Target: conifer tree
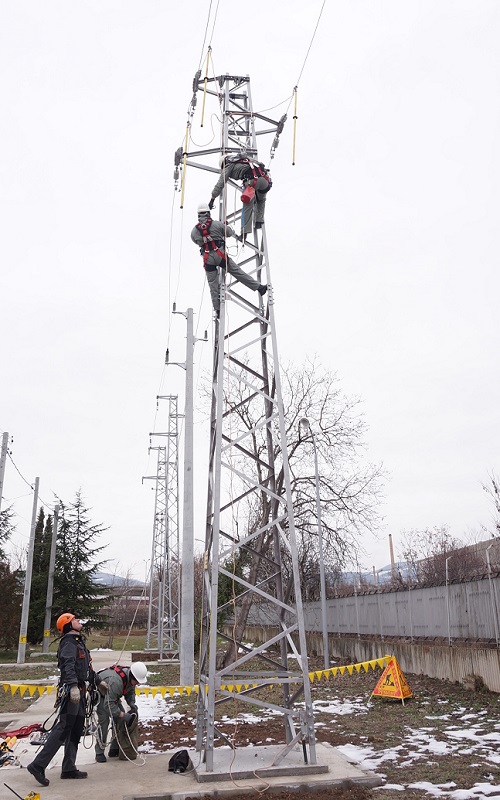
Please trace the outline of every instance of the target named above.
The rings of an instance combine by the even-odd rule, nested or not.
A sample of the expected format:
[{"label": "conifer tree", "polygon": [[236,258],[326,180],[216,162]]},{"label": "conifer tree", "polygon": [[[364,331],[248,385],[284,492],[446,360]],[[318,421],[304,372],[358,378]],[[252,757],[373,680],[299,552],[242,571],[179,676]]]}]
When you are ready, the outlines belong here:
[{"label": "conifer tree", "polygon": [[33,562],[28,625],[27,637],[30,644],[40,644],[43,640],[44,624],[50,554],[52,535],[52,518],[50,514],[45,521],[45,509],[41,506],[35,530],[35,537],[33,553]]},{"label": "conifer tree", "polygon": [[12,518],[14,514],[11,506],[0,512],[0,562],[6,561],[7,557],[4,548],[5,544],[15,530],[15,526],[12,522]]},{"label": "conifer tree", "polygon": [[12,508],[8,507],[0,512],[0,585],[2,589],[2,601],[0,605],[0,647],[7,649],[14,648],[18,642],[23,593],[22,572],[18,570],[12,570],[4,547],[16,527],[12,522],[13,514]]},{"label": "conifer tree", "polygon": [[106,561],[94,561],[95,557],[104,549],[105,545],[96,546],[95,541],[99,535],[108,529],[98,524],[92,524],[90,520],[90,509],[86,508],[80,489],[76,494],[74,502],[66,507],[62,507],[62,518],[58,527],[52,620],[53,628],[60,613],[69,612],[88,620],[86,631],[103,627],[107,621],[101,610],[108,592],[105,587],[99,586],[94,582],[95,576]]}]

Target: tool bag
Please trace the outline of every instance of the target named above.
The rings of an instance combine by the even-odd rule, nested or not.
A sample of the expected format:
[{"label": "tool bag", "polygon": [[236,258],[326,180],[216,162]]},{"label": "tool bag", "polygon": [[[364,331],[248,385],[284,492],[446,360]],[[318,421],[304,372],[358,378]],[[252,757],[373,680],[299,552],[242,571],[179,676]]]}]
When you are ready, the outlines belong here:
[{"label": "tool bag", "polygon": [[253,186],[249,185],[247,185],[241,194],[241,199],[243,203],[248,203],[252,201],[254,199],[255,195],[255,190]]},{"label": "tool bag", "polygon": [[188,751],[184,749],[177,752],[173,755],[169,761],[168,770],[177,773],[184,773],[187,769],[190,761]]}]

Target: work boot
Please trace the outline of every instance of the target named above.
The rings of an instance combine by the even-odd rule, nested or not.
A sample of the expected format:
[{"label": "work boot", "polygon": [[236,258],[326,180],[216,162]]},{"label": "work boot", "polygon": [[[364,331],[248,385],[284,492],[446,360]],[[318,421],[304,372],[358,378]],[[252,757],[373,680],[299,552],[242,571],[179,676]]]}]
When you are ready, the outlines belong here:
[{"label": "work boot", "polygon": [[82,779],[87,778],[88,772],[82,771],[76,769],[71,771],[61,773],[61,779]]},{"label": "work boot", "polygon": [[107,759],[104,753],[98,753],[100,754],[96,754],[95,759],[96,762],[101,763],[106,763]]},{"label": "work boot", "polygon": [[268,286],[266,285],[260,285],[257,290],[261,296],[265,295],[268,289]]},{"label": "work boot", "polygon": [[108,757],[111,758],[117,758],[119,755],[119,750],[117,749],[110,750],[112,749],[110,749],[108,753]]},{"label": "work boot", "polygon": [[255,224],[255,229],[261,229],[263,225],[263,222],[261,221],[257,221]]},{"label": "work boot", "polygon": [[50,782],[45,776],[45,773],[44,769],[39,767],[33,763],[27,764],[27,769],[30,773],[40,785],[44,786],[48,786]]}]

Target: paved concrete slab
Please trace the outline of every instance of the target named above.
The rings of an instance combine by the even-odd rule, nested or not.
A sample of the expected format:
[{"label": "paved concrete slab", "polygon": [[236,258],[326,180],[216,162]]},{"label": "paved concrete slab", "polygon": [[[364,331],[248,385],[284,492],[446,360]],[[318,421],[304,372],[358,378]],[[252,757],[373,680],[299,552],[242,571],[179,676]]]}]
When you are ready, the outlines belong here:
[{"label": "paved concrete slab", "polygon": [[[329,769],[327,763],[305,764],[302,748],[297,746],[286,754],[284,758],[276,764],[282,754],[284,749],[283,745],[268,745],[264,746],[245,747],[234,750],[229,747],[217,747],[214,752],[213,770],[208,772],[203,764],[195,769],[195,777],[200,782],[213,782],[217,781],[258,777],[299,776],[327,773]],[[190,751],[190,759],[196,764],[196,753]]]},{"label": "paved concrete slab", "polygon": [[[79,746],[77,762],[79,768],[88,772],[88,778],[84,780],[60,780],[62,748],[45,773],[50,781],[49,787],[41,787],[24,767],[33,760],[38,749],[25,739],[18,740],[14,750],[19,764],[0,768],[0,800],[13,800],[14,796],[3,784],[7,784],[24,799],[30,791],[38,791],[42,800],[88,800],[89,796],[111,800],[183,800],[187,797],[202,797],[208,794],[224,797],[254,795],[268,786],[276,790],[280,787],[311,789],[315,787],[339,785],[346,781],[372,786],[379,785],[383,782],[378,776],[349,763],[336,749],[327,744],[319,743],[317,747],[318,763],[327,770],[319,774],[272,774],[272,761],[279,746],[270,747],[267,754],[255,755],[258,748],[241,748],[236,751],[237,765],[241,764],[252,777],[242,778],[234,771],[233,752],[230,748],[216,748],[214,767],[221,772],[215,781],[201,782],[199,776],[203,774],[203,766],[198,763],[198,755],[190,751],[194,769],[184,774],[175,774],[168,771],[168,764],[177,747],[166,753],[158,754],[140,754],[136,761],[130,762],[112,759],[103,764],[95,763],[92,737],[86,737]],[[53,712],[54,696],[43,695],[23,712],[15,715],[8,714],[11,729],[37,722],[41,723]],[[92,651],[93,659],[96,670],[109,666],[120,654],[107,651]],[[303,763],[301,750],[289,753],[289,772],[298,766],[297,759]],[[120,655],[120,663],[131,664],[130,653]],[[258,762],[257,770],[250,768],[254,761]]]},{"label": "paved concrete slab", "polygon": [[[208,794],[224,797],[241,796],[245,794],[254,795],[268,786],[276,790],[283,787],[306,790],[323,787],[337,786],[349,781],[367,786],[381,785],[382,781],[380,777],[349,763],[331,745],[319,743],[317,747],[319,761],[328,768],[327,772],[314,775],[267,775],[265,767],[259,769],[258,776],[242,779],[231,775],[229,780],[218,780],[201,784],[196,779],[194,770],[183,774],[174,774],[168,771],[168,765],[174,751],[165,754],[140,756],[135,762],[125,762],[113,759],[104,764],[95,764],[93,752],[79,748],[78,767],[88,772],[88,779],[69,781],[60,779],[60,769],[52,763],[45,774],[50,781],[49,787],[40,787],[25,768],[9,767],[0,769],[0,799],[5,800],[14,796],[2,785],[4,781],[24,798],[31,791],[39,791],[42,800],[88,800],[89,796],[101,797],[105,800],[183,800],[187,797],[203,797]],[[25,766],[31,758],[20,757]]]}]

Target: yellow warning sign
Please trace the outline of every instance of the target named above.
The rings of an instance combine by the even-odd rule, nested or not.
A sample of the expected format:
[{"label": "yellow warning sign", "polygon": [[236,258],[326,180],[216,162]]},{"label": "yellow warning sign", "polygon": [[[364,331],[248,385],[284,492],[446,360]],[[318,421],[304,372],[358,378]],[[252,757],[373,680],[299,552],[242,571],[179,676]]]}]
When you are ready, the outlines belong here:
[{"label": "yellow warning sign", "polygon": [[391,657],[371,695],[373,695],[395,699],[400,699],[404,703],[404,699],[413,696],[407,681],[395,657]]}]

